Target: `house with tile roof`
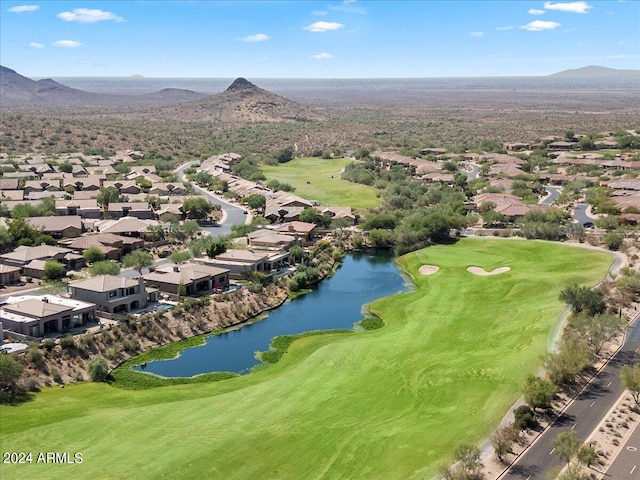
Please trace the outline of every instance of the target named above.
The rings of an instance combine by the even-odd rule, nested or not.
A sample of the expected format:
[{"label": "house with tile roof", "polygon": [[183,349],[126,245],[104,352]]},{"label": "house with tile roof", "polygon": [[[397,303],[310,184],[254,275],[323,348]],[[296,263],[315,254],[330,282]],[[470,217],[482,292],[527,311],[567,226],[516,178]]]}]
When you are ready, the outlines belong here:
[{"label": "house with tile roof", "polygon": [[148,295],[143,278],[132,279],[113,275],[101,275],[69,283],[68,292],[71,298],[95,304],[97,310],[112,313],[125,313],[144,308],[148,305]]},{"label": "house with tile roof", "polygon": [[0,307],[0,321],[4,329],[35,338],[62,333],[71,329],[96,321],[96,308],[95,304],[84,302],[77,300],[51,295],[31,296],[9,296]]}]

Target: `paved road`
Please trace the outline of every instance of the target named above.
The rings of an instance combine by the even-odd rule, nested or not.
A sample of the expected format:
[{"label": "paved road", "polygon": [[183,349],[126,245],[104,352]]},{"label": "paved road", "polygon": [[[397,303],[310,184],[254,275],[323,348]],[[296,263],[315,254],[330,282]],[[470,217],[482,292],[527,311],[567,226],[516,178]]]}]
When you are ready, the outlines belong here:
[{"label": "paved road", "polygon": [[579,224],[583,226],[587,223],[593,224],[595,222],[596,218],[590,216],[585,212],[587,212],[588,204],[580,203],[576,207],[574,213],[574,218]]},{"label": "paved road", "polygon": [[586,387],[563,413],[559,415],[553,424],[525,452],[509,469],[500,480],[532,480],[537,479],[544,480],[551,469],[561,464],[561,460],[554,453],[553,442],[559,433],[574,430],[580,439],[585,440],[599,424],[623,392],[619,371],[622,365],[640,361],[640,323],[637,319],[627,333],[624,346],[620,350],[590,384]]},{"label": "paved road", "polygon": [[539,203],[541,205],[549,206],[553,204],[556,199],[561,195],[562,191],[562,187],[546,186],[543,188],[547,191],[547,196],[540,200]]},{"label": "paved road", "polygon": [[471,171],[470,171],[466,169],[461,170],[461,174],[462,173],[467,176],[469,180],[475,179],[479,177],[479,174],[480,166],[474,163],[465,161],[460,163],[466,167],[471,169]]},{"label": "paved road", "polygon": [[640,480],[640,424],[636,423],[635,430],[623,446],[622,449],[612,464],[606,472],[603,478],[606,480]]},{"label": "paved road", "polygon": [[[244,223],[248,217],[245,209],[227,202],[194,184],[194,188],[213,204],[218,204],[222,206],[222,210],[226,213],[224,221],[215,226],[209,227],[202,227],[202,230],[207,232],[214,237],[230,234],[232,225]],[[184,171],[197,161],[192,161],[184,164],[175,171],[176,174],[180,180],[184,180]],[[137,271],[129,268],[121,270],[120,276],[128,278],[137,278],[139,275]],[[165,259],[156,260],[153,265],[155,267],[170,263],[170,259]],[[148,269],[143,269],[142,274],[150,273]]]},{"label": "paved road", "polygon": [[[194,188],[212,203],[221,205],[222,209],[226,214],[224,221],[213,227],[203,227],[202,230],[207,232],[214,237],[230,234],[232,225],[244,223],[247,219],[247,212],[245,209],[227,202],[208,191],[194,184]],[[199,163],[195,161],[191,161],[184,164],[176,170],[176,174],[180,180],[184,180],[184,171],[189,168],[193,163]]]}]

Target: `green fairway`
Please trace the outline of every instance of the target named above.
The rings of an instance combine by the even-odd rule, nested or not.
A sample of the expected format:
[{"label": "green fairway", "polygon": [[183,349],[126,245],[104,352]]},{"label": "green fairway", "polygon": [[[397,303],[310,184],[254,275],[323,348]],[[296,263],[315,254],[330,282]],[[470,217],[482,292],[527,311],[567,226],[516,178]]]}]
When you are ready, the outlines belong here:
[{"label": "green fairway", "polygon": [[[252,374],[218,382],[129,391],[97,383],[46,389],[32,401],[17,407],[0,406],[0,438],[3,452],[82,452],[82,465],[0,465],[0,478],[43,479],[287,479],[430,479],[442,463],[451,460],[454,448],[462,442],[477,443],[487,437],[518,396],[526,375],[540,370],[550,328],[564,307],[557,299],[559,291],[570,282],[592,285],[604,277],[613,258],[604,253],[557,244],[519,240],[463,239],[455,245],[431,247],[400,258],[400,264],[415,280],[417,290],[375,301],[370,308],[385,320],[384,328],[360,333],[336,333],[306,337],[294,342],[279,362]],[[508,265],[509,272],[494,276],[475,276],[465,269],[472,264],[488,270]],[[432,276],[420,276],[417,269],[424,264],[438,265],[440,270]]]},{"label": "green fairway", "polygon": [[275,179],[282,183],[289,183],[296,188],[294,193],[309,200],[315,200],[324,205],[341,206],[348,206],[358,209],[366,209],[378,205],[379,200],[376,196],[378,192],[375,188],[346,181],[341,179],[341,171],[351,160],[342,158],[336,159],[306,158],[299,158],[286,163],[275,166],[263,166],[262,170],[268,180]]}]

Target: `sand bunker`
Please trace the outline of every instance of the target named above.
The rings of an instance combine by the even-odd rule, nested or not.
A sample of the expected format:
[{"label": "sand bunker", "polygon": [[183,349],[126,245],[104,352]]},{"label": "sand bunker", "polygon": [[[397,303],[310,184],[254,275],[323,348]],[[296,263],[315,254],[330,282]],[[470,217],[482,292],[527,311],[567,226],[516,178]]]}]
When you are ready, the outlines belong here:
[{"label": "sand bunker", "polygon": [[419,269],[419,273],[422,275],[430,275],[434,274],[439,270],[439,266],[429,265],[422,265]]},{"label": "sand bunker", "polygon": [[506,272],[510,270],[510,267],[504,266],[506,267],[499,267],[491,271],[487,271],[482,268],[474,266],[470,266],[466,270],[475,275],[485,276],[501,274]]}]

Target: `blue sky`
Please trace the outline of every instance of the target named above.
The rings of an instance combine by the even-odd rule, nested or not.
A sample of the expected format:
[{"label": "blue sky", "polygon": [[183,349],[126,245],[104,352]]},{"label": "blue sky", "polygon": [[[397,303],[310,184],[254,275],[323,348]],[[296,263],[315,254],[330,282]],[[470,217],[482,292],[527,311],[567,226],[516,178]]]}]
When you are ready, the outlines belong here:
[{"label": "blue sky", "polygon": [[94,76],[199,77],[302,78],[443,77],[544,75],[594,64],[621,69],[640,69],[640,1],[634,1],[442,1],[174,1],[170,0],[102,1],[0,0],[0,63],[29,77]]}]

